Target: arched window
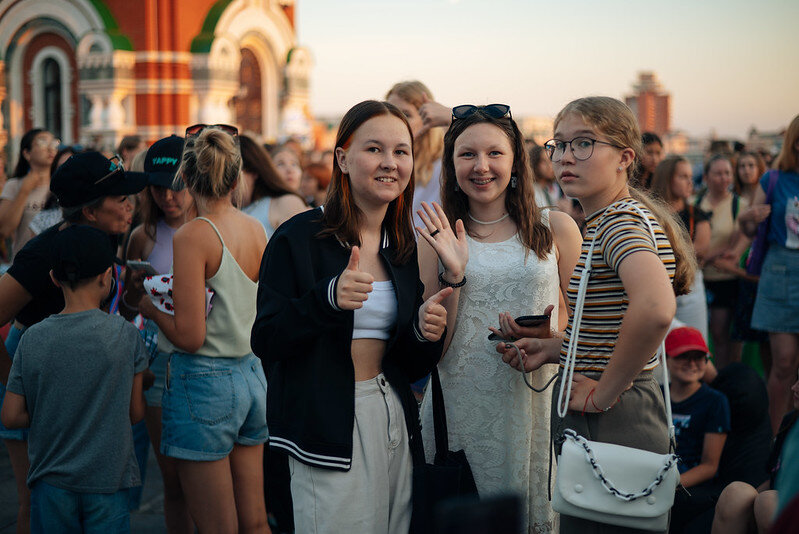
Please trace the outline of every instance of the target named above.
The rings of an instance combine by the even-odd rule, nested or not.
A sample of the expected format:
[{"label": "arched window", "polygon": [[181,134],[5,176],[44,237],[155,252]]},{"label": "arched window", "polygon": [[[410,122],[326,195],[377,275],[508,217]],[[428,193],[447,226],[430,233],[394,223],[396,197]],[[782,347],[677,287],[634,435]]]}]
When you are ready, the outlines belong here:
[{"label": "arched window", "polygon": [[42,64],[43,73],[42,78],[43,82],[42,87],[43,93],[44,115],[44,128],[52,133],[57,137],[62,137],[63,130],[62,117],[62,81],[61,77],[60,66],[54,58],[51,57],[44,60]]},{"label": "arched window", "polygon": [[240,130],[244,133],[262,134],[262,96],[261,71],[257,57],[250,49],[244,47],[241,51],[240,86],[239,94],[234,97],[234,103],[237,123]]}]

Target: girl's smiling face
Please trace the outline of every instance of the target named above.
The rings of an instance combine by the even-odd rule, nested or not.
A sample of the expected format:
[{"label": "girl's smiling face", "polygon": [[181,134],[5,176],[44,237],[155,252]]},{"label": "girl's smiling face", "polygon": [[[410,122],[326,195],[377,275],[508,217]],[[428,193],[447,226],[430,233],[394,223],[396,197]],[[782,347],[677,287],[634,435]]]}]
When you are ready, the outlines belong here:
[{"label": "girl's smiling face", "polygon": [[500,128],[490,123],[477,123],[465,129],[454,142],[453,156],[456,179],[459,187],[469,197],[469,201],[487,204],[498,202],[504,203],[505,194],[513,171],[514,155],[510,140]]},{"label": "girl's smiling face", "polygon": [[363,123],[353,134],[348,149],[336,148],[336,155],[341,171],[348,176],[354,201],[363,210],[386,207],[389,203],[401,195],[409,183],[413,168],[412,141],[410,132],[402,120],[390,114],[376,116]]}]

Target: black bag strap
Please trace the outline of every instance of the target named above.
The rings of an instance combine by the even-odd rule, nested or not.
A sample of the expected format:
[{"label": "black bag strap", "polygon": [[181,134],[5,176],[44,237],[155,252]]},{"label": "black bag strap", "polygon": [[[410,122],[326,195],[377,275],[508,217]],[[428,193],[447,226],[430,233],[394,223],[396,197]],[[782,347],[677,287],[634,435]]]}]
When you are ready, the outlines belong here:
[{"label": "black bag strap", "polygon": [[433,417],[436,455],[442,458],[446,457],[447,451],[449,450],[448,439],[448,434],[445,407],[438,369],[436,367],[431,374],[432,401],[433,405]]},{"label": "black bag strap", "polygon": [[[446,457],[448,449],[448,438],[446,416],[442,390],[439,375],[436,367],[431,373],[430,386],[432,395],[434,434],[436,455],[442,458]],[[426,462],[421,432],[421,424],[416,420],[413,425],[411,421],[406,421],[410,429],[410,450],[414,465],[424,465]]]}]

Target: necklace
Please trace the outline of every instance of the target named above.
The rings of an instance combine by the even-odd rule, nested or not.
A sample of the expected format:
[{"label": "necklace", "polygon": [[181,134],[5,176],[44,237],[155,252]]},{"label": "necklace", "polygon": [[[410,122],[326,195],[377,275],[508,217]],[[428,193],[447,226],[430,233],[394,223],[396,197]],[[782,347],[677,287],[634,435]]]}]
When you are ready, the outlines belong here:
[{"label": "necklace", "polygon": [[495,220],[491,221],[482,221],[477,219],[470,214],[472,213],[468,213],[468,217],[473,221],[478,224],[483,225],[492,225],[500,222],[504,220],[508,217],[509,217],[509,213],[507,213],[501,217]]}]

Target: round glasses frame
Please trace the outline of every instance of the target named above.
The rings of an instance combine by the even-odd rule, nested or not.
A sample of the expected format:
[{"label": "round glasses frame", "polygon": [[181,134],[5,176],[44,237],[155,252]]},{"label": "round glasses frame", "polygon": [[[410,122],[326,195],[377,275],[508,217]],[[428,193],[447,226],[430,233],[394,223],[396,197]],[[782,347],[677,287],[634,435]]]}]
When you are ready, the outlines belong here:
[{"label": "round glasses frame", "polygon": [[624,149],[626,147],[584,136],[578,136],[569,141],[554,139],[547,141],[543,146],[549,158],[552,162],[559,162],[565,153],[567,145],[568,145],[575,159],[579,161],[584,161],[590,158],[593,153],[595,144],[598,143],[611,146],[620,149]]}]

